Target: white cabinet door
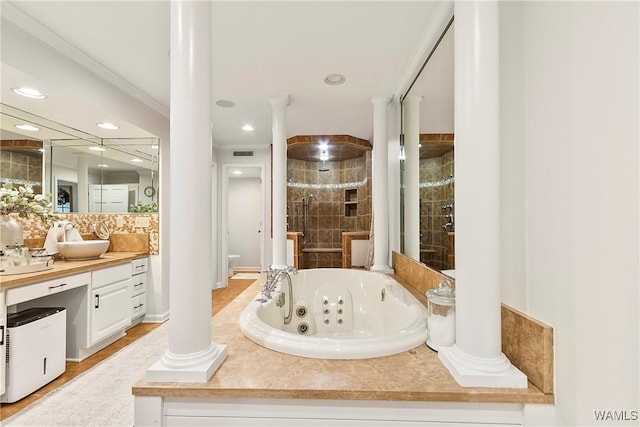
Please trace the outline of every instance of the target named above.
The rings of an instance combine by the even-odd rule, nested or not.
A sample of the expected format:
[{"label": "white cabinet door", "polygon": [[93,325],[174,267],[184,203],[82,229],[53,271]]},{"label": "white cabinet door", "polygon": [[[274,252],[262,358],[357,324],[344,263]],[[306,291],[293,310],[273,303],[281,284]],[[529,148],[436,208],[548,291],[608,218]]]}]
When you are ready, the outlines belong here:
[{"label": "white cabinet door", "polygon": [[91,313],[90,344],[92,345],[129,325],[131,319],[130,292],[130,279],[112,284],[93,291],[91,295]]}]

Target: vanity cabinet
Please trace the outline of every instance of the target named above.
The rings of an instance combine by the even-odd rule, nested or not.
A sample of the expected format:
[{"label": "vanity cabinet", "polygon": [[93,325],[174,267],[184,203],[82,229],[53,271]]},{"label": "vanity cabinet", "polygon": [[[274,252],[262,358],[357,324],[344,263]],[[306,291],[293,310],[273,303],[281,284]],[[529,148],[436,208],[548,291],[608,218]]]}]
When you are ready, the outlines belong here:
[{"label": "vanity cabinet", "polygon": [[92,278],[90,300],[90,312],[89,345],[93,345],[116,332],[125,328],[129,325],[131,320],[129,306],[131,281],[131,268],[129,264],[124,264],[97,270],[92,272]]},{"label": "vanity cabinet", "polygon": [[131,315],[131,325],[133,325],[141,322],[146,312],[146,295],[148,276],[147,276],[149,261],[149,257],[134,260],[131,263],[132,274],[130,298]]},{"label": "vanity cabinet", "polygon": [[6,298],[5,305],[9,306],[40,298],[47,296],[51,296],[83,286],[87,286],[91,281],[91,274],[87,272],[59,278],[43,281],[20,287],[12,288],[6,291]]},{"label": "vanity cabinet", "polygon": [[6,360],[6,312],[4,298],[4,291],[0,289],[0,395],[5,394],[5,365],[4,361]]},{"label": "vanity cabinet", "polygon": [[[11,284],[12,277],[0,279],[0,295],[5,299],[0,302],[0,326],[6,321],[7,314],[37,307],[66,307],[66,358],[70,361],[81,361],[124,336],[132,320],[132,306],[136,308],[139,317],[146,312],[146,277],[148,265],[148,257],[138,259],[125,255],[120,262],[113,260],[119,257],[117,253],[102,260],[88,261],[85,267],[80,262],[62,262],[54,267],[58,274],[67,270],[74,270],[61,277],[37,280],[37,276],[50,277],[51,272],[46,272],[35,274],[32,282],[22,285]],[[4,346],[0,344],[0,357],[4,354]],[[136,304],[132,305],[133,297],[137,298]],[[3,330],[0,328],[0,343]],[[0,363],[0,371],[5,365]],[[101,261],[107,265],[100,265]]]}]

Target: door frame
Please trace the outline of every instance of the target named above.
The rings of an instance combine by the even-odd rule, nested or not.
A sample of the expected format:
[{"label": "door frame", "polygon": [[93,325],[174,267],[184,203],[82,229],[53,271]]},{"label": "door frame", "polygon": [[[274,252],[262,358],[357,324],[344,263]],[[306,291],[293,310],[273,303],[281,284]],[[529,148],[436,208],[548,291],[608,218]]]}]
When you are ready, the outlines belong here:
[{"label": "door frame", "polygon": [[221,198],[221,216],[222,222],[219,236],[221,240],[221,247],[220,260],[221,270],[219,273],[223,288],[227,286],[228,282],[227,271],[228,273],[228,249],[229,245],[228,214],[228,210],[229,174],[231,169],[238,168],[260,168],[261,217],[261,228],[259,234],[260,256],[260,268],[264,270],[265,254],[265,250],[264,246],[265,238],[265,218],[266,194],[265,171],[265,165],[260,163],[223,163],[221,170],[222,191]]}]

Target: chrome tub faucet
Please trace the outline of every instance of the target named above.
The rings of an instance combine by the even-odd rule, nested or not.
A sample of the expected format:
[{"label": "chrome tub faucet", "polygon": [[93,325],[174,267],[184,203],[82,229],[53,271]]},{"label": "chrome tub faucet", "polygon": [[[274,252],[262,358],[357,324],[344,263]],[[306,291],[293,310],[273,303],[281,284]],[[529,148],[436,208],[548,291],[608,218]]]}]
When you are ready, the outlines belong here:
[{"label": "chrome tub faucet", "polygon": [[283,268],[274,268],[271,264],[265,271],[267,274],[267,279],[262,286],[261,296],[256,300],[263,303],[266,302],[272,298],[271,294],[275,289],[276,286],[284,276],[287,280],[287,290],[285,293],[281,288],[277,297],[276,305],[280,307],[284,306],[288,298],[288,307],[287,314],[284,318],[284,324],[289,324],[291,321],[293,310],[293,292],[290,274],[297,274],[298,272],[297,268],[290,266]]}]

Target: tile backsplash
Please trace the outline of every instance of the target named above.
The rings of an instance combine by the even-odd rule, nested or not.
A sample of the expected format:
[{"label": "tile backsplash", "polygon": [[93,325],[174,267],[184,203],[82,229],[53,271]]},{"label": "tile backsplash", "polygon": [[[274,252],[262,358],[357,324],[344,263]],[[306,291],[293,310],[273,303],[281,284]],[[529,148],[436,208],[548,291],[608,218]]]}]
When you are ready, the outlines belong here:
[{"label": "tile backsplash", "polygon": [[[85,235],[89,235],[93,233],[92,226],[97,221],[103,221],[107,226],[111,235],[134,234],[148,234],[149,238],[148,248],[150,254],[159,254],[159,215],[156,213],[132,214],[88,214],[74,213],[72,214],[60,214],[61,220],[67,220],[76,223],[79,229],[80,234]],[[30,239],[45,238],[49,228],[49,224],[43,224],[37,217],[31,217],[27,218],[15,218],[23,225],[23,238]],[[135,226],[140,224],[141,221],[143,226]]]}]

